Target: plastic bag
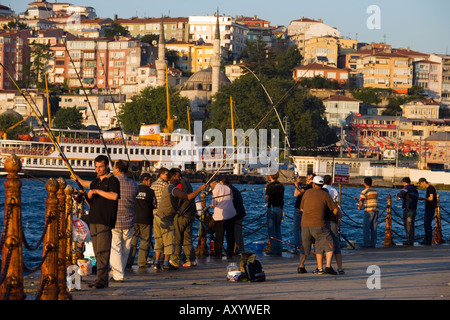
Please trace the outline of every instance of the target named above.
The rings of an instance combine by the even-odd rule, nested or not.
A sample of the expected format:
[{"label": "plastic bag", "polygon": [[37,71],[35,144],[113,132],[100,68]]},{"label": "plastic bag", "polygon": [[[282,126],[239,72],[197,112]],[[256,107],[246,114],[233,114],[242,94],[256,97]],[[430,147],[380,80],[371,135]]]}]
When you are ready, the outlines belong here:
[{"label": "plastic bag", "polygon": [[75,243],[76,242],[90,241],[90,233],[88,225],[82,220],[74,216],[72,220],[73,226],[72,239]]}]

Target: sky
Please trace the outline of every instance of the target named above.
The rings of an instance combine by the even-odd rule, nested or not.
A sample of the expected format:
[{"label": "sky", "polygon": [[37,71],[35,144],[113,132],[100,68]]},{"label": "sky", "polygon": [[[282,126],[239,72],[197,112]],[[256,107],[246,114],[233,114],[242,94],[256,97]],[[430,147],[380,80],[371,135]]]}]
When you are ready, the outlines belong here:
[{"label": "sky", "polygon": [[[88,6],[94,7],[98,16],[104,18],[113,18],[116,13],[120,18],[141,17],[159,17],[164,14],[173,17],[185,17],[199,15],[212,15],[218,8],[220,15],[237,16],[255,16],[270,21],[272,25],[281,25],[288,26],[291,21],[303,17],[313,19],[323,19],[324,23],[338,29],[343,36],[363,42],[385,42],[396,48],[408,48],[425,53],[450,54],[450,20],[448,16],[450,9],[450,0],[431,0],[426,2],[422,0],[323,0],[319,1],[309,0],[229,0],[225,1],[213,0],[167,0],[163,1],[147,0],[62,0],[58,2],[69,2],[75,5]],[[25,11],[28,5],[33,0],[0,0],[0,4],[8,6],[17,13]]]}]

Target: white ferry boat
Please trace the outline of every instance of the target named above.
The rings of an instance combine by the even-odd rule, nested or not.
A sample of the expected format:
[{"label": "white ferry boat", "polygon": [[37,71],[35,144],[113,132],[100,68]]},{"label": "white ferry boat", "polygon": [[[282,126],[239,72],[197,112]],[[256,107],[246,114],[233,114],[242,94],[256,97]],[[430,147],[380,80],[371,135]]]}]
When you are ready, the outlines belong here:
[{"label": "white ferry boat", "polygon": [[[179,168],[183,171],[192,172],[202,171],[238,174],[244,172],[249,163],[257,163],[250,160],[259,158],[257,152],[246,146],[238,147],[236,151],[233,147],[224,147],[202,146],[197,144],[194,135],[180,132],[176,130],[170,133],[159,133],[159,140],[146,140],[128,137],[124,139],[120,137],[105,138],[109,135],[102,134],[107,148],[108,153],[98,131],[51,129],[62,152],[68,160],[74,173],[82,177],[95,176],[95,167],[94,160],[99,154],[109,155],[111,161],[124,160],[129,161],[132,172],[138,174],[142,172],[156,172],[160,167],[173,168]],[[36,131],[36,136],[32,141],[14,140],[0,140],[0,171],[4,172],[4,162],[11,154],[15,154],[22,162],[22,173],[29,176],[63,177],[70,175],[70,171],[52,142],[42,131]],[[260,155],[266,157],[266,153]]]}]

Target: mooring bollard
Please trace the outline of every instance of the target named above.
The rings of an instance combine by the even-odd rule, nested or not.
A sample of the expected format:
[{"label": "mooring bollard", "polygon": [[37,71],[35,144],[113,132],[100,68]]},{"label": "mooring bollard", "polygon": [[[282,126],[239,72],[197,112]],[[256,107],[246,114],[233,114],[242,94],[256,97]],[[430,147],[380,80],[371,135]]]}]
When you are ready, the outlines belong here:
[{"label": "mooring bollard", "polygon": [[54,179],[52,178],[48,180],[45,187],[48,193],[48,196],[46,200],[46,211],[45,222],[48,227],[44,240],[43,247],[43,259],[44,261],[41,268],[41,283],[42,291],[41,300],[57,300],[59,292],[58,279],[58,249],[59,245],[58,232],[58,218],[59,214],[57,192],[59,188],[59,183]]},{"label": "mooring bollard", "polygon": [[437,194],[437,206],[435,210],[435,224],[433,242],[435,244],[441,244],[445,242],[443,239],[442,234],[441,224],[440,205],[440,196],[441,195]]},{"label": "mooring bollard", "polygon": [[67,185],[65,189],[66,201],[65,199],[66,216],[67,220],[66,227],[66,253],[65,251],[66,257],[66,271],[69,266],[73,264],[72,261],[72,243],[73,221],[72,217],[73,211],[73,196],[74,190],[71,185]]},{"label": "mooring bollard", "polygon": [[1,282],[0,291],[0,299],[5,300],[22,300],[26,298],[23,286],[23,275],[22,228],[21,195],[21,190],[22,184],[18,177],[18,173],[22,167],[21,161],[17,156],[13,154],[4,162],[4,167],[8,174],[4,183],[5,191],[3,228],[4,238],[2,238],[2,254],[1,275],[5,275]]},{"label": "mooring bollard", "polygon": [[65,180],[61,177],[57,179],[59,187],[57,193],[58,203],[59,219],[58,242],[58,285],[59,287],[58,300],[71,300],[72,296],[67,292],[66,269],[66,240],[67,242],[66,233],[67,217],[65,201],[66,200],[65,189],[67,184]]},{"label": "mooring bollard", "polygon": [[387,199],[386,218],[386,224],[385,239],[383,243],[381,243],[385,246],[394,246],[395,244],[393,240],[392,223],[392,200],[391,195],[388,195]]}]

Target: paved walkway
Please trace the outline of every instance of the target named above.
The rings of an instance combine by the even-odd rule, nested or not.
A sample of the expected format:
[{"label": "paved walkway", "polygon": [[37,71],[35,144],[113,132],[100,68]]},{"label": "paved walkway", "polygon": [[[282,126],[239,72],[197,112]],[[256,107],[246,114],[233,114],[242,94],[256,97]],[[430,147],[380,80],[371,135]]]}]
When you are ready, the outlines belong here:
[{"label": "paved walkway", "polygon": [[[411,247],[397,246],[388,248],[382,247],[371,249],[343,250],[343,258],[345,271],[345,275],[315,275],[310,272],[316,268],[315,256],[310,256],[306,264],[307,274],[297,274],[298,256],[286,252],[280,257],[257,255],[264,268],[267,281],[259,283],[242,282],[236,283],[226,281],[226,267],[230,261],[237,261],[239,266],[240,257],[233,260],[220,259],[207,257],[200,259],[197,267],[172,271],[155,271],[151,268],[142,270],[135,267],[127,273],[124,283],[110,283],[109,289],[97,290],[88,288],[88,283],[94,280],[94,276],[83,277],[81,290],[71,293],[74,300],[178,300],[179,302],[189,300],[235,300],[242,301],[251,300],[255,301],[298,300],[450,300],[450,245],[444,244],[438,246],[419,246]],[[25,278],[25,289],[28,299],[34,299],[33,295],[39,283],[40,274],[33,274]],[[368,270],[369,266],[379,266],[380,282],[373,280],[377,273]],[[368,284],[373,287],[379,283],[380,288],[368,289]]]}]

